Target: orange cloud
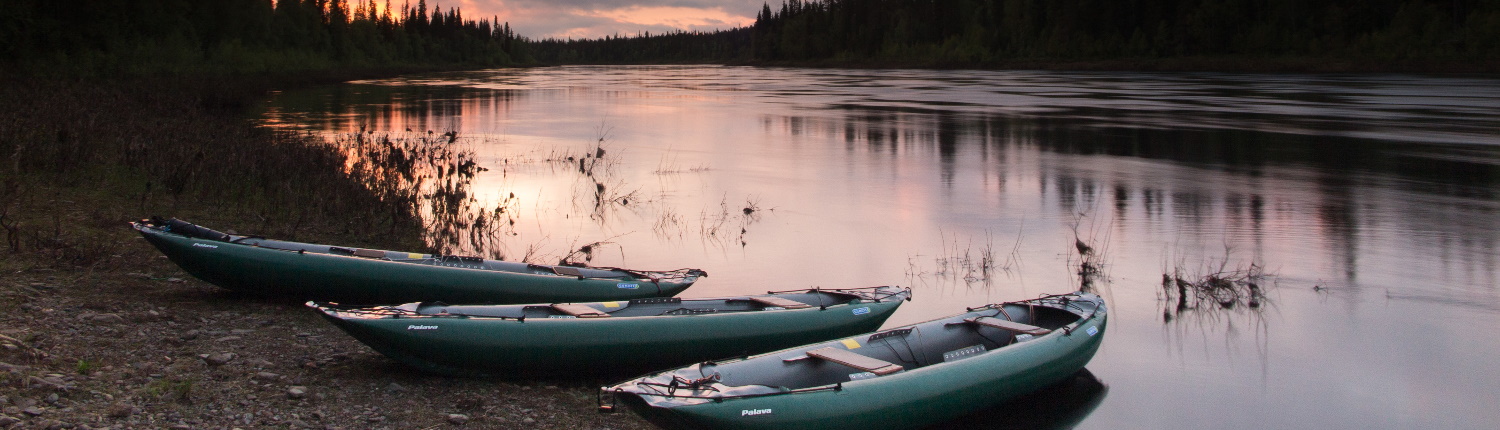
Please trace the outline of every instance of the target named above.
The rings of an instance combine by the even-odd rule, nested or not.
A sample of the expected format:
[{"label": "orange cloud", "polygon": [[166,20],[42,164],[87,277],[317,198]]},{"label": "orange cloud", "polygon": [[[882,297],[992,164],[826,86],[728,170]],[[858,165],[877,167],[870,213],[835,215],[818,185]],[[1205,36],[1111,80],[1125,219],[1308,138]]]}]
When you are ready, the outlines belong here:
[{"label": "orange cloud", "polygon": [[727,12],[720,8],[702,8],[659,6],[631,6],[611,10],[581,11],[580,14],[610,19],[622,23],[644,25],[664,26],[683,29],[716,28],[728,28],[746,26],[754,23],[754,18],[734,15]]}]

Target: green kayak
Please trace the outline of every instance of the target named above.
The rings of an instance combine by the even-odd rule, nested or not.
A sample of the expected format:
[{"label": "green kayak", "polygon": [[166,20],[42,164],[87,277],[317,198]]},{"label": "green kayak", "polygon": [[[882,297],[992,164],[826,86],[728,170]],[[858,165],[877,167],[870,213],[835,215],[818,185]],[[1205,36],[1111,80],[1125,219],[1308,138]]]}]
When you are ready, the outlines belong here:
[{"label": "green kayak", "polygon": [[1098,349],[1107,322],[1104,301],[1094,294],[1076,293],[981,307],[950,317],[859,336],[792,348],[738,360],[707,362],[645,376],[600,389],[601,410],[612,411],[619,401],[653,422],[666,427],[746,429],[914,428],[945,421],[1060,382],[1082,369]]},{"label": "green kayak", "polygon": [[672,271],[636,271],[622,269],[540,265],[490,260],[473,257],[448,256],[321,245],[226,234],[175,219],[132,222],[132,226],[167,257],[195,277],[228,289],[309,299],[368,304],[438,301],[469,303],[522,303],[613,300],[672,296],[682,292],[707,273],[692,268]]},{"label": "green kayak", "polygon": [[910,295],[910,290],[891,287],[853,289],[818,289],[768,293],[764,295],[702,299],[658,298],[608,302],[523,305],[454,306],[437,303],[414,303],[398,306],[360,308],[308,303],[333,323],[377,351],[419,369],[442,374],[468,376],[530,376],[561,373],[619,375],[713,359],[758,353],[877,329]]}]

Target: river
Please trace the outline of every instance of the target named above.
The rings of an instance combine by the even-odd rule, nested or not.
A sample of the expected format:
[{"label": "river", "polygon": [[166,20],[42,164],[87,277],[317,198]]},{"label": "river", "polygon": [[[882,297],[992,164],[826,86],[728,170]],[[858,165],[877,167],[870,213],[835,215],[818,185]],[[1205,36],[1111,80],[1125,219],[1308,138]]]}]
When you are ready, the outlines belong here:
[{"label": "river", "polygon": [[[591,264],[648,269],[701,268],[710,274],[685,295],[712,296],[812,287],[910,286],[915,296],[886,325],[901,325],[961,312],[964,307],[1077,290],[1084,281],[1113,308],[1103,347],[1088,366],[1090,383],[965,418],[949,427],[1054,426],[1088,428],[1500,428],[1500,338],[1486,331],[1500,326],[1500,78],[1458,76],[867,70],[685,66],[593,67],[578,66],[428,74],[279,92],[265,103],[263,123],[333,136],[363,131],[409,137],[454,132],[483,168],[465,193],[477,208],[503,208],[504,216],[481,234],[433,234],[434,248],[551,263],[589,243]],[[1164,273],[1192,281],[1214,273],[1253,276],[1258,293],[1180,300],[1176,287],[1163,288]],[[1080,261],[1099,269],[1080,276]]]}]

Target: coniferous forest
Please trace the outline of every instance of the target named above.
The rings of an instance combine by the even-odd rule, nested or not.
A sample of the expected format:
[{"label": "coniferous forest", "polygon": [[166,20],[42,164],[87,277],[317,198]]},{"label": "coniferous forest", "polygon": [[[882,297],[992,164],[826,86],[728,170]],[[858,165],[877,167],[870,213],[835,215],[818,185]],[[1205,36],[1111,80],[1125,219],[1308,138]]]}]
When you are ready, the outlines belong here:
[{"label": "coniferous forest", "polygon": [[1240,64],[1294,60],[1292,68],[1318,68],[1317,63],[1329,61],[1347,62],[1352,70],[1444,70],[1454,64],[1463,69],[1494,70],[1500,62],[1500,2],[1485,0],[810,0],[789,0],[778,7],[764,5],[749,33],[749,47],[738,31],[546,42],[537,46],[537,58],[550,62],[573,62],[724,61],[757,64],[879,65],[977,67],[1128,60],[1132,64],[1200,58],[1240,60]]},{"label": "coniferous forest", "polygon": [[7,0],[0,14],[0,61],[9,71],[43,75],[117,76],[122,75],[240,74],[253,73],[282,74],[313,70],[384,68],[406,66],[500,66],[530,61],[521,50],[523,43],[507,24],[484,18],[470,19],[457,9],[429,8],[426,0],[419,0],[398,10],[385,10],[386,1],[354,0],[105,0],[82,2],[47,0]]},{"label": "coniferous forest", "polygon": [[765,5],[754,26],[754,59],[765,60],[861,59],[872,58],[940,64],[986,64],[1018,58],[1087,59],[1193,57],[1306,57],[1372,60],[1467,60],[1500,58],[1500,2],[1481,0],[824,0],[806,1],[790,0],[777,11]]},{"label": "coniferous forest", "polygon": [[679,31],[661,34],[646,33],[632,37],[607,36],[603,38],[576,40],[545,39],[529,42],[528,46],[538,62],[553,64],[586,63],[621,64],[717,62],[743,62],[752,56],[752,28],[737,28],[710,32],[693,32]]}]

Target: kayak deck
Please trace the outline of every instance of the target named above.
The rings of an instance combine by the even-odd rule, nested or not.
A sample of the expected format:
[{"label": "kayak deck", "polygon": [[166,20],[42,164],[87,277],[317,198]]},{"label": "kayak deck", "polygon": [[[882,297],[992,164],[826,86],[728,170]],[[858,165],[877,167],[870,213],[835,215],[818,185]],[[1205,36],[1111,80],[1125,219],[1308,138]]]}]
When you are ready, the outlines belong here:
[{"label": "kayak deck", "polygon": [[675,297],[634,299],[626,301],[612,301],[588,303],[563,303],[544,305],[450,305],[438,302],[412,303],[396,306],[364,307],[353,308],[324,303],[309,303],[339,317],[352,318],[452,317],[518,319],[553,318],[616,318],[688,315],[765,311],[842,305],[857,300],[878,302],[896,297],[904,291],[887,287],[872,287],[863,289],[815,290],[796,290],[788,292],[773,292],[774,295],[721,298],[685,299]]}]

